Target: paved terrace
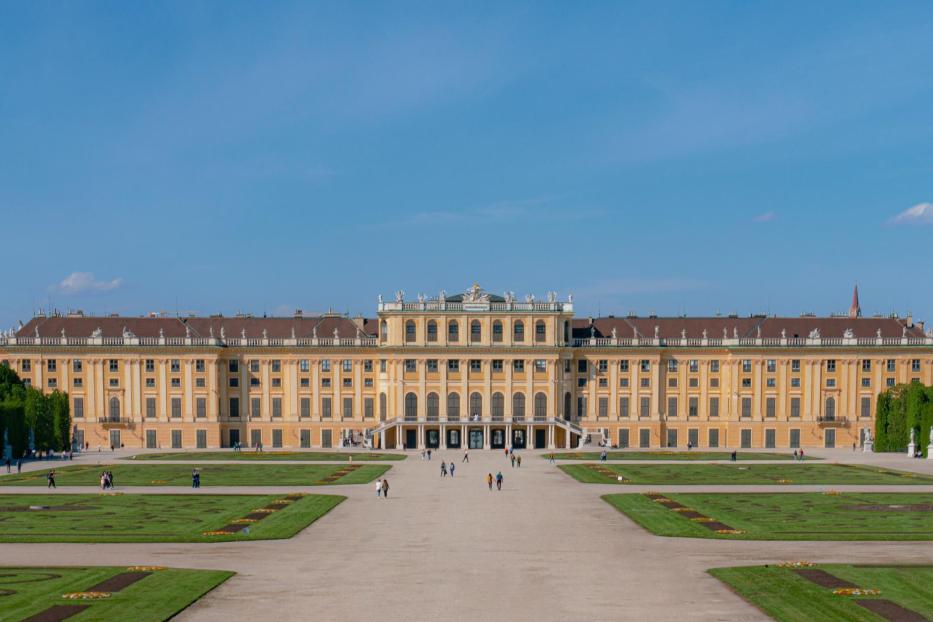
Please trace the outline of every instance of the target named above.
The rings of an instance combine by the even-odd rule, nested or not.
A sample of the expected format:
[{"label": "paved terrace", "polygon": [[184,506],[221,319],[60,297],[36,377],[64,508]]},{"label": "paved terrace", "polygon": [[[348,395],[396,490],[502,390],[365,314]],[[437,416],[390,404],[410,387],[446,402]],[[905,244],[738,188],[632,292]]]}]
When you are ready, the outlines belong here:
[{"label": "paved terrace", "polygon": [[[441,451],[431,462],[422,462],[415,452],[404,462],[390,463],[391,499],[377,501],[372,485],[313,488],[314,492],[347,494],[348,500],[292,540],[221,544],[0,544],[4,565],[148,564],[235,570],[238,574],[177,618],[196,621],[243,619],[410,620],[414,618],[464,620],[497,617],[509,620],[752,620],[768,619],[704,572],[710,567],[769,563],[802,559],[818,562],[863,563],[933,563],[933,542],[768,542],[665,538],[649,535],[598,497],[606,492],[640,491],[649,487],[581,485],[541,458],[541,452],[523,452],[523,467],[512,469],[501,452],[470,452],[471,464],[461,464],[462,451]],[[841,462],[863,463],[933,474],[933,462],[897,456],[814,450],[812,454]],[[502,492],[488,492],[484,475],[501,469],[506,480]],[[767,487],[650,487],[656,490],[763,490]],[[438,457],[457,463],[456,478],[440,479]],[[850,487],[786,485],[766,488],[787,492]],[[871,487],[858,489],[930,491],[929,486]],[[199,494],[254,491],[246,488],[203,488]],[[140,493],[192,491],[188,489],[139,488]],[[93,454],[74,461],[78,464],[106,458]],[[22,487],[9,487],[3,493],[28,492]]]}]

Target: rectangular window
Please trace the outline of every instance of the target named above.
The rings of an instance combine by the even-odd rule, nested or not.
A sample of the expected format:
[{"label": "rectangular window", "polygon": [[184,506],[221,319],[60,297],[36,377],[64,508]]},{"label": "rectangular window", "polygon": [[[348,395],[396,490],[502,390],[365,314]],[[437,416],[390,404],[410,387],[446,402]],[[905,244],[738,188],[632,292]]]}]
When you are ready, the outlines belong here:
[{"label": "rectangular window", "polygon": [[380,361],[380,373],[386,373],[387,369],[387,361],[383,359],[381,360]]},{"label": "rectangular window", "polygon": [[[173,388],[180,388],[181,386],[181,382],[180,378],[175,377],[170,379],[170,386]],[[257,378],[257,382],[258,384],[258,380]]]},{"label": "rectangular window", "polygon": [[195,364],[195,371],[198,372],[204,372],[205,370],[205,361],[202,359],[196,359]]},{"label": "rectangular window", "polygon": [[[228,373],[239,373],[239,361],[235,359],[228,361]],[[148,368],[147,371],[151,371]]]},{"label": "rectangular window", "polygon": [[765,429],[765,448],[776,448],[776,429]]},{"label": "rectangular window", "polygon": [[281,429],[272,429],[272,444],[273,448],[281,448],[283,445],[282,436],[283,438],[283,433]]},{"label": "rectangular window", "polygon": [[345,397],[343,400],[343,411],[342,415],[344,419],[351,419],[353,416],[353,398]]},{"label": "rectangular window", "polygon": [[710,387],[713,388],[718,388],[719,386],[719,379],[717,378],[711,378],[710,381]]},{"label": "rectangular window", "polygon": [[688,402],[688,417],[698,417],[698,397],[689,397]]},{"label": "rectangular window", "polygon": [[[228,382],[229,386],[235,388],[239,386],[239,378],[234,376],[228,379]],[[154,380],[153,382],[153,387],[154,385]]]},{"label": "rectangular window", "polygon": [[368,397],[364,399],[364,418],[369,419],[374,418],[374,399]]},{"label": "rectangular window", "polygon": [[744,359],[743,361],[742,359],[742,371],[745,373],[750,373],[752,369],[752,361],[748,359]]},{"label": "rectangular window", "polygon": [[678,386],[678,382],[676,377],[669,377],[668,380],[668,387],[675,388]]},{"label": "rectangular window", "polygon": [[304,359],[299,361],[299,368],[300,372],[305,373],[310,372],[310,360]]},{"label": "rectangular window", "polygon": [[598,370],[600,373],[604,373],[608,371],[608,360],[599,360],[598,363]]},{"label": "rectangular window", "polygon": [[794,372],[800,372],[801,367],[799,359],[795,359],[791,361],[791,371]]},{"label": "rectangular window", "polygon": [[912,372],[917,372],[921,371],[921,361],[918,359],[913,359],[911,363],[911,368]]},{"label": "rectangular window", "polygon": [[741,386],[744,388],[749,388],[752,386],[752,382],[750,378],[743,378],[741,381]]},{"label": "rectangular window", "polygon": [[647,419],[650,415],[650,397],[640,397],[640,407],[639,416]]},{"label": "rectangular window", "polygon": [[717,360],[711,360],[710,363],[710,371],[713,373],[718,373],[720,370],[720,362]]},{"label": "rectangular window", "polygon": [[195,387],[199,388],[203,388],[207,385],[206,384],[205,378],[201,377],[195,379]]},{"label": "rectangular window", "polygon": [[709,429],[708,434],[708,446],[711,448],[719,448],[719,429]]},{"label": "rectangular window", "polygon": [[646,377],[639,378],[640,382],[640,387],[645,388],[650,387],[650,378]]},{"label": "rectangular window", "polygon": [[871,370],[871,360],[867,359],[863,360],[862,361],[862,371],[865,372],[870,372]]},{"label": "rectangular window", "polygon": [[79,419],[84,419],[84,402],[83,398],[74,398],[73,402],[73,406],[74,418]]},{"label": "rectangular window", "polygon": [[[57,379],[51,377],[48,381],[48,388],[53,389],[57,388]],[[111,387],[115,385],[111,384]],[[110,382],[113,383],[113,380]]]},{"label": "rectangular window", "polygon": [[524,372],[524,360],[514,360],[513,363],[513,371],[521,373],[522,372]]},{"label": "rectangular window", "polygon": [[170,371],[174,373],[180,372],[180,360],[178,359],[172,359],[170,362]]},{"label": "rectangular window", "polygon": [[322,418],[327,419],[332,419],[332,397],[322,397]]},{"label": "rectangular window", "polygon": [[748,429],[742,429],[740,432],[740,444],[741,448],[751,448],[752,442],[752,430]]},{"label": "rectangular window", "polygon": [[650,429],[640,429],[639,432],[639,446],[642,448],[646,448],[650,447]]},{"label": "rectangular window", "polygon": [[458,372],[459,370],[459,360],[448,360],[448,371],[454,372]]},{"label": "rectangular window", "polygon": [[826,371],[830,373],[836,371],[836,360],[832,359],[830,359],[826,361]]},{"label": "rectangular window", "polygon": [[695,428],[690,428],[692,429],[688,429],[688,442],[691,447],[697,447],[698,445],[699,430]]},{"label": "rectangular window", "polygon": [[619,407],[619,416],[622,418],[629,418],[629,413],[630,397],[621,397]]},{"label": "rectangular window", "polygon": [[352,378],[347,377],[342,379],[342,386],[345,387],[352,387]]},{"label": "rectangular window", "polygon": [[501,360],[493,360],[492,363],[492,371],[495,373],[499,373],[503,371],[503,361]]},{"label": "rectangular window", "polygon": [[641,360],[640,363],[640,371],[643,372],[650,372],[650,361],[648,360]]},{"label": "rectangular window", "polygon": [[894,387],[896,383],[895,378],[891,377],[890,377],[886,379],[886,386],[889,387]]},{"label": "rectangular window", "polygon": [[672,359],[668,360],[668,371],[671,372],[677,372],[678,368],[678,363],[677,359]]},{"label": "rectangular window", "polygon": [[298,380],[298,384],[301,388],[306,389],[311,386],[311,379],[309,378],[299,378]]},{"label": "rectangular window", "polygon": [[229,400],[229,417],[240,417],[240,402],[238,397],[231,397]]},{"label": "rectangular window", "polygon": [[796,377],[792,378],[791,379],[791,387],[794,388],[799,388],[801,383],[800,378]]},{"label": "rectangular window", "polygon": [[482,369],[482,364],[480,360],[472,359],[474,360],[470,360],[470,372],[480,372]]},{"label": "rectangular window", "polygon": [[255,419],[261,418],[261,398],[250,398],[250,418]]},{"label": "rectangular window", "polygon": [[119,379],[117,378],[113,378],[109,379],[109,387],[119,387]]},{"label": "rectangular window", "polygon": [[196,448],[203,449],[207,447],[207,430],[196,430]]},{"label": "rectangular window", "polygon": [[678,401],[677,397],[669,397],[667,404],[667,415],[670,417],[676,417],[678,414],[677,409],[678,405]]},{"label": "rectangular window", "polygon": [[182,430],[171,430],[171,436],[172,448],[177,449],[182,448]]},{"label": "rectangular window", "polygon": [[311,402],[310,398],[304,397],[300,399],[300,418],[309,418],[311,413]]},{"label": "rectangular window", "polygon": [[416,360],[412,359],[406,359],[404,363],[405,372],[415,372],[417,368],[416,364]]},{"label": "rectangular window", "polygon": [[624,378],[620,378],[620,387],[626,388],[630,386],[629,378],[623,377]]},{"label": "rectangular window", "polygon": [[170,403],[171,407],[171,418],[180,418],[182,414],[182,402],[181,398],[172,398]]},{"label": "rectangular window", "polygon": [[690,373],[694,373],[698,372],[698,361],[695,359],[691,359],[688,363],[688,368]]},{"label": "rectangular window", "polygon": [[622,372],[629,372],[629,361],[627,360],[624,360],[620,361],[620,369],[618,369]]},{"label": "rectangular window", "polygon": [[323,359],[325,360],[321,360],[321,368],[322,372],[330,372],[331,370],[331,361],[328,359]]},{"label": "rectangular window", "polygon": [[676,429],[667,429],[667,447],[677,447],[678,434]]},{"label": "rectangular window", "polygon": [[155,449],[158,447],[157,442],[157,430],[146,430],[146,448],[151,449]]},{"label": "rectangular window", "polygon": [[800,448],[800,429],[791,429],[789,432],[789,448]]},{"label": "rectangular window", "polygon": [[545,372],[547,368],[546,360],[542,359],[535,359],[535,372]]},{"label": "rectangular window", "polygon": [[603,388],[608,386],[608,380],[605,378],[599,378],[598,381],[598,386]]},{"label": "rectangular window", "polygon": [[300,448],[311,448],[311,430],[307,429],[301,429],[300,432]]},{"label": "rectangular window", "polygon": [[895,372],[896,368],[896,363],[895,359],[888,359],[886,363],[886,368],[888,372]]},{"label": "rectangular window", "polygon": [[206,418],[206,398],[200,397],[196,399],[196,418]]},{"label": "rectangular window", "polygon": [[719,397],[711,397],[709,400],[709,416],[712,418],[719,416]]},{"label": "rectangular window", "polygon": [[272,360],[271,363],[271,372],[274,373],[280,373],[281,371],[281,360]]},{"label": "rectangular window", "polygon": [[871,397],[861,397],[860,402],[860,418],[871,418]]},{"label": "rectangular window", "polygon": [[78,359],[74,359],[72,363],[73,372],[76,373],[81,373],[83,368],[82,360]]},{"label": "rectangular window", "polygon": [[767,373],[774,373],[776,370],[776,361],[773,359],[768,359],[766,362],[766,369]]},{"label": "rectangular window", "polygon": [[155,369],[154,360],[152,359],[146,359],[145,362],[145,371],[148,373],[154,373]]},{"label": "rectangular window", "polygon": [[826,382],[826,386],[829,388],[832,388],[836,386],[836,382],[834,378],[828,378]]},{"label": "rectangular window", "polygon": [[[438,359],[430,359],[426,361],[427,372],[438,372]],[[500,362],[500,369],[501,367],[501,360]]]},{"label": "rectangular window", "polygon": [[588,363],[586,359],[582,359],[578,361],[578,373],[586,373],[588,368]]},{"label": "rectangular window", "polygon": [[109,371],[113,373],[117,373],[119,370],[119,364],[118,360],[114,359],[110,359],[109,362]]},{"label": "rectangular window", "polygon": [[790,401],[791,408],[790,409],[790,418],[800,418],[800,397],[792,397]]},{"label": "rectangular window", "polygon": [[861,379],[861,386],[864,388],[870,388],[871,384],[871,379],[867,377]]},{"label": "rectangular window", "polygon": [[278,397],[273,397],[271,401],[272,407],[272,418],[280,418],[282,415],[282,398]]},{"label": "rectangular window", "polygon": [[370,358],[369,360],[365,360],[363,366],[363,371],[369,373],[369,372],[373,372],[373,362]]},{"label": "rectangular window", "polygon": [[587,382],[587,378],[583,377],[577,379],[577,386],[580,387],[585,387]]},{"label": "rectangular window", "polygon": [[629,429],[620,429],[618,439],[618,446],[621,450],[629,447]]},{"label": "rectangular window", "polygon": [[372,378],[364,378],[364,387],[370,388],[374,386]]},{"label": "rectangular window", "polygon": [[698,383],[699,379],[695,377],[691,377],[688,382],[688,386],[691,388],[698,388],[699,384]]},{"label": "rectangular window", "polygon": [[608,418],[608,397],[599,397],[598,402],[598,418]]},{"label": "rectangular window", "polygon": [[775,388],[776,386],[776,379],[770,377],[766,379],[766,387],[771,388]]},{"label": "rectangular window", "polygon": [[752,399],[749,397],[743,397],[741,400],[741,417],[746,418],[751,417],[752,403]]},{"label": "rectangular window", "polygon": [[350,359],[344,359],[343,362],[343,371],[346,372],[351,372],[353,368],[353,361]]},{"label": "rectangular window", "polygon": [[772,397],[768,397],[766,400],[766,417],[771,418],[776,418],[776,398]]}]

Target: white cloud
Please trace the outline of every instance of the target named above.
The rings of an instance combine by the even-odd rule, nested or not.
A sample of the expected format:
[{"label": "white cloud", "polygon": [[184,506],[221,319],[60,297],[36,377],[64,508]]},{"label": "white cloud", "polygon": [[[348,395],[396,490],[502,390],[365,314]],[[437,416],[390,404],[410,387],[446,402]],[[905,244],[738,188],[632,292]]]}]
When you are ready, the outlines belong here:
[{"label": "white cloud", "polygon": [[753,222],[761,223],[768,222],[775,220],[777,214],[773,211],[769,211],[758,215],[753,218]]},{"label": "white cloud", "polygon": [[93,273],[85,272],[73,272],[54,287],[59,292],[63,294],[76,294],[88,292],[105,292],[114,290],[122,286],[123,278],[117,278],[107,281],[96,280]]},{"label": "white cloud", "polygon": [[888,221],[892,224],[933,224],[933,203],[926,202],[915,205],[901,212]]}]

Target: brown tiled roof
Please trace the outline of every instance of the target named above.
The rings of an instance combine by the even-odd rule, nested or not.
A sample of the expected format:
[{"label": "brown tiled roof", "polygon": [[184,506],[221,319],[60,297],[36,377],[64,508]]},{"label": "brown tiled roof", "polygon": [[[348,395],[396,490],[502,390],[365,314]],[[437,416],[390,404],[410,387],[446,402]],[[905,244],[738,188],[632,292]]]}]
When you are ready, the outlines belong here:
[{"label": "brown tiled roof", "polygon": [[[99,328],[103,337],[121,337],[125,328],[138,337],[159,337],[161,331],[166,338],[186,337],[186,327],[190,327],[191,337],[208,337],[212,332],[219,339],[222,327],[227,338],[240,337],[245,329],[246,338],[261,338],[264,329],[268,338],[291,338],[293,328],[296,338],[311,338],[317,326],[317,336],[321,338],[332,337],[336,327],[341,338],[356,338],[357,327],[353,320],[346,316],[326,316],[285,318],[273,317],[200,317],[182,318],[160,317],[66,317],[62,316],[34,317],[17,332],[18,337],[35,337],[37,326],[40,337],[60,337],[63,329],[68,337],[88,337]],[[377,332],[377,320],[364,319],[360,336],[375,336]]]}]

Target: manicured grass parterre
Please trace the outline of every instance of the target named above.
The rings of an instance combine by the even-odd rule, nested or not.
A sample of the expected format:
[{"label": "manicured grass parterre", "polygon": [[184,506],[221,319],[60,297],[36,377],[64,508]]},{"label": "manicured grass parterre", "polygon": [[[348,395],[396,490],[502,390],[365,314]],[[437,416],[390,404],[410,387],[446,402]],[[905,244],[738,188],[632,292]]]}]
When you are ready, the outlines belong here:
[{"label": "manicured grass parterre", "polygon": [[[603,496],[605,500],[641,526],[656,535],[668,536],[757,540],[878,540],[885,541],[908,540],[933,540],[933,502],[929,494],[903,493],[664,493],[663,497],[684,507],[676,510],[643,494],[615,494]],[[725,525],[738,533],[720,533],[689,517],[692,512]]]},{"label": "manicured grass parterre", "polygon": [[[295,535],[343,501],[346,497],[331,495],[286,496],[282,495],[194,495],[48,494],[36,495],[0,495],[0,542],[211,542],[289,538]],[[234,524],[249,528],[249,532],[212,533]],[[254,520],[261,513],[261,520]]]},{"label": "manicured grass parterre", "polygon": [[[731,452],[721,451],[607,451],[607,461],[629,461],[649,460],[656,461],[696,461],[719,460],[730,460]],[[751,452],[738,451],[736,460],[777,460],[784,461],[793,459],[794,455],[783,453]],[[599,460],[601,455],[600,451],[590,451],[588,452],[578,452],[554,453],[555,460]],[[544,457],[550,455],[545,453]]]},{"label": "manicured grass parterre", "polygon": [[[233,575],[225,571],[143,567],[40,567],[18,568],[0,567],[0,622],[17,622],[46,611],[53,606],[87,606],[85,610],[67,618],[69,622],[95,621],[106,622],[121,622],[127,620],[138,622],[160,622],[171,618]],[[125,573],[140,571],[148,572],[137,581],[120,589],[112,581],[108,597],[90,600],[68,599],[62,595],[82,592]]]},{"label": "manicured grass parterre", "polygon": [[933,484],[933,477],[911,473],[856,465],[838,464],[808,464],[804,463],[739,465],[735,464],[636,464],[624,465],[602,464],[559,465],[561,469],[581,482],[602,484],[691,485],[819,484],[832,485],[855,484],[899,485],[922,484]]},{"label": "manicured grass parterre", "polygon": [[[116,487],[127,486],[190,486],[192,470],[196,466],[201,471],[201,486],[303,486],[358,484],[371,482],[386,472],[390,466],[369,464],[325,465],[318,464],[300,465],[278,464],[261,465],[255,464],[196,464],[119,464],[69,466],[54,469],[57,486],[99,486],[101,471],[108,470],[112,472]],[[49,469],[0,476],[0,486],[45,486]]]},{"label": "manicured grass parterre", "polygon": [[874,566],[830,565],[812,566],[861,588],[880,590],[878,595],[854,596],[835,595],[831,588],[821,586],[803,577],[792,568],[772,566],[720,568],[709,570],[711,574],[728,585],[741,596],[779,622],[809,622],[817,619],[823,622],[874,622],[883,619],[858,602],[888,600],[927,619],[933,619],[933,566]]},{"label": "manicured grass parterre", "polygon": [[184,451],[176,452],[163,452],[138,454],[125,458],[131,460],[172,460],[192,462],[203,461],[237,460],[248,461],[290,461],[313,462],[359,462],[382,461],[397,461],[404,460],[407,456],[400,454],[354,452],[283,451],[258,452],[247,450],[237,452],[229,451],[189,452]]}]

